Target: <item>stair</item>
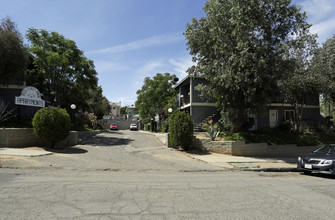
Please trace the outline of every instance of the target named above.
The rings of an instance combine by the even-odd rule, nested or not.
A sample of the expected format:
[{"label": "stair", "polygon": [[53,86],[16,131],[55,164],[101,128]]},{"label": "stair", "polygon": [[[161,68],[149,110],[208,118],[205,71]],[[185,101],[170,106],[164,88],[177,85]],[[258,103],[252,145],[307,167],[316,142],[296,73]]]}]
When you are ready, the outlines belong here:
[{"label": "stair", "polygon": [[218,113],[215,108],[215,111],[212,110],[205,116],[204,117],[200,122],[196,123],[195,122],[194,129],[195,132],[199,132],[204,131],[202,128],[203,124],[210,120],[210,119],[214,119],[218,114]]}]

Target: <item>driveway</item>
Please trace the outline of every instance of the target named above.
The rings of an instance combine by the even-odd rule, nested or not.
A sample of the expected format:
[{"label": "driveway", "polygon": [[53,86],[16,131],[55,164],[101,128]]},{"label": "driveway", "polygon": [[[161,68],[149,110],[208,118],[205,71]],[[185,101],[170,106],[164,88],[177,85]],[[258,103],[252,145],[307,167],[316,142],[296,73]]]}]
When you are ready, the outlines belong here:
[{"label": "driveway", "polygon": [[85,140],[79,145],[72,147],[64,152],[55,152],[54,154],[38,157],[19,157],[11,156],[1,157],[0,161],[2,167],[13,168],[55,169],[80,170],[106,170],[118,171],[122,170],[127,171],[198,171],[209,170],[211,171],[223,169],[189,157],[185,153],[168,148],[161,143],[157,138],[150,134],[135,131],[121,130],[119,131],[108,131],[96,135]]}]

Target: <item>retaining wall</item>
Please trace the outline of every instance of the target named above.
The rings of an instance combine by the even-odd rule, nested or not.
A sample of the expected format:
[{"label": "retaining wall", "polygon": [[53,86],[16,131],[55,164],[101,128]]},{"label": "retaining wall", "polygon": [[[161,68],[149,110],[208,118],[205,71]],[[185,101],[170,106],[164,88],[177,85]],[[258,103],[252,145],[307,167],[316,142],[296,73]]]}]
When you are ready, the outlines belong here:
[{"label": "retaining wall", "polygon": [[157,133],[151,132],[140,130],[139,132],[147,133],[148,134],[153,135],[161,141],[165,146],[170,147],[169,134],[167,133]]},{"label": "retaining wall", "polygon": [[291,157],[291,158],[300,156],[304,154],[312,152],[315,149],[319,147],[315,146],[298,146],[294,144],[290,145],[269,145],[266,143],[260,143],[246,144],[245,142],[221,141],[211,141],[208,139],[202,139],[194,138],[192,147],[196,149],[202,150],[215,153],[219,153],[237,156],[265,157],[272,157],[276,158],[285,157]]},{"label": "retaining wall", "polygon": [[[38,138],[33,134],[33,129],[31,128],[0,128],[0,147],[23,147],[40,146],[42,147],[49,146],[49,143]],[[78,132],[74,131],[70,131],[70,133],[68,137],[62,141],[56,144],[56,146],[70,146],[78,144]]]}]

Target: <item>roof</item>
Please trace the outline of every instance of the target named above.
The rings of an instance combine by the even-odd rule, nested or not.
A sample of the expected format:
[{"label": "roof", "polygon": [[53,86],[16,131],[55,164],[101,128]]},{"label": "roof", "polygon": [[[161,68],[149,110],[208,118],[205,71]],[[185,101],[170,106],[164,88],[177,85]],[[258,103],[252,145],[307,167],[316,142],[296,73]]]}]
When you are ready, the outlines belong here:
[{"label": "roof", "polygon": [[192,75],[188,75],[184,78],[174,86],[174,90],[175,89],[180,86],[184,82],[190,78],[204,78],[204,76],[196,76]]}]

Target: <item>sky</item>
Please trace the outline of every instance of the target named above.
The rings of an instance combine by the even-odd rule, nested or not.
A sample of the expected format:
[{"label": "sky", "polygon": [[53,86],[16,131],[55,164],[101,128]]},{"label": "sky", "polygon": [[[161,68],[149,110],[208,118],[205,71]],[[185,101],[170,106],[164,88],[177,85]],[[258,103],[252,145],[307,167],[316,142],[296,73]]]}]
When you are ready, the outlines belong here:
[{"label": "sky", "polygon": [[[55,31],[76,42],[79,49],[83,51],[86,57],[93,60],[98,74],[99,82],[104,94],[110,102],[121,102],[122,106],[135,104],[137,96],[135,92],[141,88],[145,77],[152,77],[159,73],[168,73],[175,74],[180,79],[185,78],[187,68],[192,65],[192,60],[187,47],[184,35],[186,24],[191,22],[192,18],[200,18],[204,16],[203,7],[206,0],[9,0],[0,0],[0,19],[9,16],[16,24],[23,36],[29,28],[45,29],[49,31]],[[294,0],[293,3],[301,6],[302,10],[306,12],[308,17],[307,21],[312,24],[311,32],[318,34],[318,41],[320,45],[335,34],[335,0]]]}]

